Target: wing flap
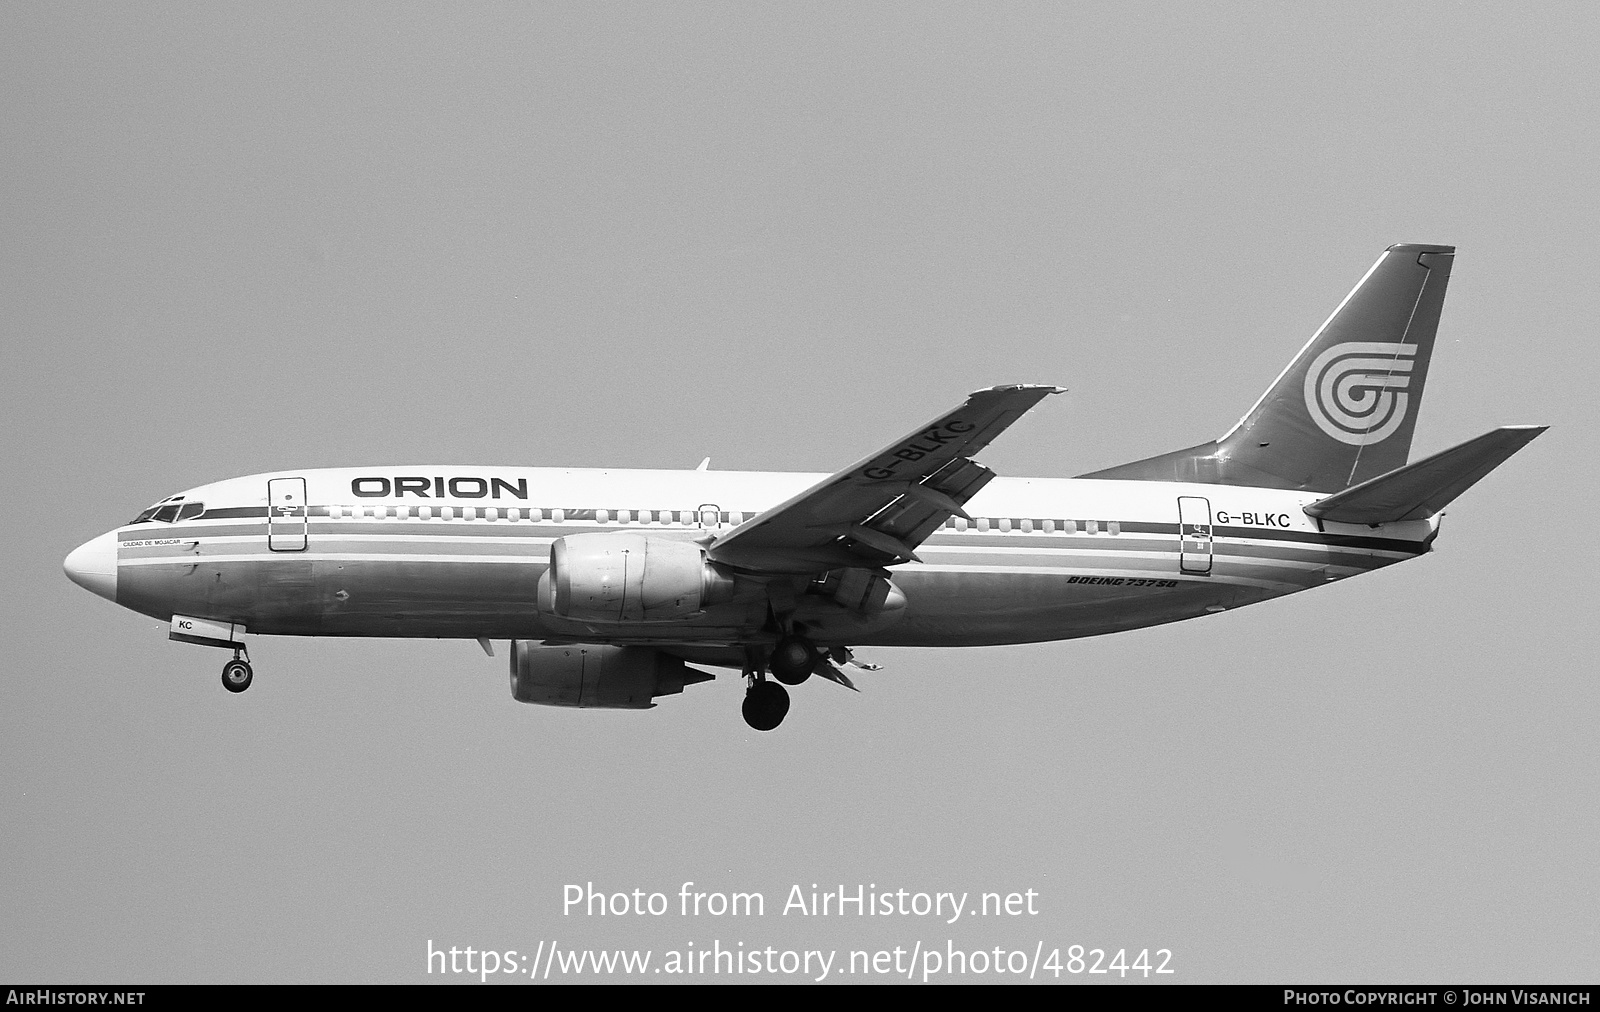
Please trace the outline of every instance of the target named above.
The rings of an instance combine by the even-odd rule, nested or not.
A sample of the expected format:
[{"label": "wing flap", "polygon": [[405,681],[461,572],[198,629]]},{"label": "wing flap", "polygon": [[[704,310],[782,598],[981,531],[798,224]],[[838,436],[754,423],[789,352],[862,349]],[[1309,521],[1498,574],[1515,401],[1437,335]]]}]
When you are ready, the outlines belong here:
[{"label": "wing flap", "polygon": [[1430,518],[1440,512],[1444,507],[1537,436],[1546,430],[1546,426],[1513,426],[1499,428],[1467,442],[1389,472],[1308,505],[1304,511],[1313,517],[1337,522],[1374,524]]},{"label": "wing flap", "polygon": [[707,552],[712,561],[751,572],[799,574],[819,572],[839,566],[880,566],[915,560],[915,548],[952,515],[965,515],[963,507],[995,474],[970,458],[1046,396],[1062,391],[1052,386],[1015,385],[976,391],[959,407],[744,524],[714,543]]}]

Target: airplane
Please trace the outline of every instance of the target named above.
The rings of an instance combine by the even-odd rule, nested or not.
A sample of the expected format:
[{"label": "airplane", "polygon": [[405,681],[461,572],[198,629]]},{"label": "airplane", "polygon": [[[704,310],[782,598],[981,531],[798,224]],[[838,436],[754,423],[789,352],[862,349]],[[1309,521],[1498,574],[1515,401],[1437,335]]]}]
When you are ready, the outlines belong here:
[{"label": "airplane", "polygon": [[493,657],[493,640],[509,640],[510,690],[517,701],[554,706],[639,709],[715,676],[704,668],[739,669],[747,686],[741,713],[754,730],[776,729],[791,708],[788,689],[815,675],[853,689],[857,647],[1009,645],[1103,634],[1214,614],[1375,570],[1431,552],[1445,506],[1547,428],[1509,425],[1409,464],[1407,460],[1454,254],[1451,245],[1391,245],[1237,424],[1214,441],[1070,478],[1000,478],[974,456],[1057,387],[1006,385],[973,392],[963,403],[832,475],[728,471],[412,465],[282,471],[218,481],[172,495],[68,554],[63,567],[73,582],[119,605],[168,623],[170,640],[232,650],[221,677],[226,690],[242,693],[253,681],[245,634],[475,639]]}]

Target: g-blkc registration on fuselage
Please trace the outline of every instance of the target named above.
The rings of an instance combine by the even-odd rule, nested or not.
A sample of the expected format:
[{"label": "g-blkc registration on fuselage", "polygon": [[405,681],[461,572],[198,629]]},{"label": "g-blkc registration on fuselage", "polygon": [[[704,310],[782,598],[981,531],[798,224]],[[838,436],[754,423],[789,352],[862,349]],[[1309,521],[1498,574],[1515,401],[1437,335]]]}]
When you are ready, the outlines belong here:
[{"label": "g-blkc registration on fuselage", "polygon": [[748,685],[742,712],[752,728],[775,729],[790,709],[787,689],[815,675],[852,688],[853,647],[961,646],[1057,640],[1119,631],[1220,612],[1381,568],[1429,552],[1445,505],[1545,429],[1507,426],[1411,464],[1409,450],[1455,249],[1410,243],[1389,248],[1233,430],[1211,442],[1070,479],[998,477],[973,457],[1056,387],[1025,385],[990,388],[835,474],[410,465],[278,472],[219,481],[172,496],[70,553],[64,565],[70,579],[113,602],[168,623],[170,639],[233,650],[221,680],[236,693],[253,681],[244,634],[416,637],[510,640],[511,694],[522,703],[638,709],[712,676],[703,667],[739,668]]}]

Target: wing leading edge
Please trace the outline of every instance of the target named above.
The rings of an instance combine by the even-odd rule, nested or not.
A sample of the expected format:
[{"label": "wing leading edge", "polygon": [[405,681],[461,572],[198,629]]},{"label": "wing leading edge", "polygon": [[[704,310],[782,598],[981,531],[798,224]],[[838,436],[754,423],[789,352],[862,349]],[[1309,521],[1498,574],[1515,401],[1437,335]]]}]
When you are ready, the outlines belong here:
[{"label": "wing leading edge", "polygon": [[708,549],[711,560],[752,573],[809,574],[840,567],[878,567],[916,560],[915,549],[952,515],[966,516],[963,507],[995,474],[970,458],[1046,396],[1064,390],[1042,385],[1008,385],[974,392],[960,406],[779,505],[742,524]]}]

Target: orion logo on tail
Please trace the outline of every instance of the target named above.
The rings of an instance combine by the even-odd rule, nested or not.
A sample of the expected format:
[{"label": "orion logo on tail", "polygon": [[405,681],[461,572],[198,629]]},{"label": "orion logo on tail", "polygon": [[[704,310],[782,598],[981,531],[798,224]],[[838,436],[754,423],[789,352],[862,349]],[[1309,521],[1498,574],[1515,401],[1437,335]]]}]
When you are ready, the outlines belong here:
[{"label": "orion logo on tail", "polygon": [[1306,406],[1314,422],[1329,436],[1349,445],[1373,445],[1386,439],[1397,431],[1406,418],[1415,345],[1377,342],[1345,342],[1324,350],[1312,363],[1306,375],[1304,391]]}]

